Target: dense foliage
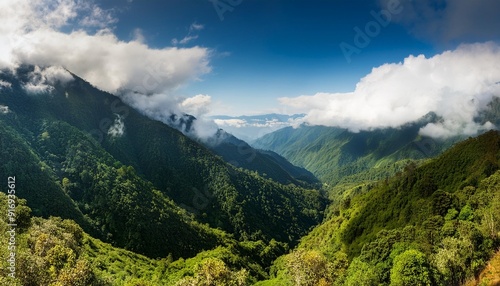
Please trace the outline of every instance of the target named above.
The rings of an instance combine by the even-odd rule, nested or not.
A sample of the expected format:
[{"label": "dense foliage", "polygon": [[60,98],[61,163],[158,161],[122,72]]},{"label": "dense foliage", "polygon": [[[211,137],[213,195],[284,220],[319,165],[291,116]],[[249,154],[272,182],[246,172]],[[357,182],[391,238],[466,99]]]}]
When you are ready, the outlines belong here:
[{"label": "dense foliage", "polygon": [[420,121],[402,126],[396,129],[392,128],[354,133],[347,130],[333,127],[315,126],[302,126],[298,128],[288,127],[266,135],[260,138],[253,143],[255,147],[276,152],[284,157],[294,164],[306,168],[324,182],[332,186],[340,184],[364,181],[370,181],[384,179],[391,176],[402,169],[408,159],[418,160],[430,158],[439,154],[459,138],[448,139],[444,141],[421,137],[419,133],[420,128],[435,117],[429,115]]},{"label": "dense foliage", "polygon": [[258,172],[262,176],[283,184],[290,184],[290,183],[307,187],[319,184],[319,180],[315,178],[313,174],[303,168],[297,167],[293,165],[284,158],[274,152],[255,149],[245,142],[223,131],[219,131],[216,136],[217,141],[207,145],[225,160],[234,166]]},{"label": "dense foliage", "polygon": [[[22,87],[32,76],[33,67],[24,66],[16,72],[0,72],[0,79],[13,85],[0,88],[0,105],[5,106],[0,111],[0,178],[16,177],[16,277],[8,278],[8,215],[0,218],[0,254],[1,258],[0,285],[366,285],[461,285],[478,277],[493,280],[499,278],[484,269],[500,245],[500,134],[492,131],[459,143],[442,154],[458,138],[438,142],[418,136],[421,121],[401,128],[352,133],[337,128],[315,127],[284,129],[264,137],[255,144],[275,151],[310,170],[326,183],[321,191],[308,171],[295,167],[276,153],[256,150],[234,138],[222,144],[208,148],[177,130],[139,114],[114,96],[97,90],[77,77],[68,83],[55,82],[52,90],[31,95]],[[0,213],[8,213],[7,196],[0,191]],[[483,118],[494,117],[497,102]]]},{"label": "dense foliage", "polygon": [[[491,131],[477,138],[471,138],[458,144],[441,156],[418,167],[414,164],[409,164],[404,171],[387,180],[372,184],[346,187],[342,195],[332,194],[333,197],[342,197],[342,201],[337,201],[337,212],[332,212],[327,220],[303,239],[298,249],[275,262],[272,282],[293,285],[317,285],[323,280],[329,282],[323,285],[461,285],[469,279],[474,279],[486,265],[488,260],[500,245],[500,173],[499,169],[500,137],[499,132]],[[315,257],[316,264],[341,266],[335,271],[325,271],[322,267],[310,266],[300,272],[295,271],[293,265],[297,255],[304,257]],[[304,279],[309,282],[298,284],[289,281]]]},{"label": "dense foliage", "polygon": [[23,66],[14,74],[6,70],[0,77],[12,87],[0,89],[0,102],[9,108],[9,112],[0,114],[2,162],[0,176],[17,175],[20,185],[19,196],[27,200],[35,215],[47,217],[53,215],[74,219],[89,233],[114,244],[153,257],[162,257],[170,253],[175,257],[191,257],[203,250],[212,249],[226,240],[222,230],[230,233],[240,240],[276,240],[294,245],[311,227],[320,222],[326,203],[318,190],[301,188],[293,184],[283,185],[262,177],[257,174],[228,164],[205,147],[165,124],[150,119],[138,113],[116,97],[98,90],[77,77],[67,83],[56,82],[50,91],[34,94],[29,94],[23,86],[33,78],[33,67]]},{"label": "dense foliage", "polygon": [[[63,286],[74,285],[182,285],[190,285],[196,281],[196,285],[221,285],[220,280],[230,285],[245,285],[267,277],[266,270],[260,265],[270,264],[273,259],[287,250],[287,246],[274,240],[267,244],[262,241],[250,242],[242,242],[230,241],[227,246],[198,253],[194,258],[173,260],[172,254],[161,259],[154,259],[112,246],[88,235],[73,221],[52,217],[45,219],[30,216],[31,211],[24,200],[18,199],[16,205],[16,215],[18,227],[16,234],[16,279],[9,278],[9,263],[3,258],[9,256],[8,245],[9,237],[6,216],[0,220],[0,229],[2,233],[0,241],[0,254],[2,258],[0,276],[0,285],[59,285]],[[0,211],[7,213],[7,196],[0,191]],[[215,282],[203,284],[202,281],[213,278]]]}]

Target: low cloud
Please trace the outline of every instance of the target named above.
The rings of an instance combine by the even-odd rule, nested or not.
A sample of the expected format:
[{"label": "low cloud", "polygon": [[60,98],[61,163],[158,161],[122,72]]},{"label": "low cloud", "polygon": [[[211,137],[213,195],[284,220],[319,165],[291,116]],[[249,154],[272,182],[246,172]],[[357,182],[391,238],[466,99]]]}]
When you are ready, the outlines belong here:
[{"label": "low cloud", "polygon": [[193,97],[183,100],[180,104],[181,109],[185,111],[187,113],[192,115],[196,117],[204,116],[205,115],[209,112],[209,108],[212,102],[211,101],[211,97],[207,95],[204,95],[200,94]]},{"label": "low cloud", "polygon": [[53,90],[55,84],[65,84],[73,80],[73,76],[69,72],[62,68],[57,66],[53,66],[45,68],[40,68],[39,66],[35,66],[34,71],[29,73],[29,81],[22,86],[28,93],[33,94],[47,93]]},{"label": "low cloud", "polygon": [[447,137],[458,134],[472,135],[481,130],[493,127],[491,123],[480,125],[474,122],[474,118],[480,113],[495,96],[500,96],[500,47],[493,43],[477,44],[463,45],[452,51],[447,51],[430,58],[421,55],[407,57],[403,62],[388,64],[375,68],[358,83],[354,91],[349,93],[320,93],[310,96],[280,98],[281,103],[298,112],[303,112],[307,114],[299,123],[304,122],[315,125],[336,126],[346,128],[354,132],[379,128],[396,127],[420,119],[432,111],[441,118],[440,122],[427,125],[421,130],[421,134],[436,137]]},{"label": "low cloud", "polygon": [[172,125],[172,120],[171,116],[173,115],[177,118],[182,118],[187,114],[197,117],[188,133],[183,128],[179,128],[188,135],[197,137],[201,139],[206,139],[216,133],[218,128],[214,121],[205,117],[211,103],[211,97],[206,95],[199,95],[189,98],[180,97],[166,93],[160,93],[149,95],[134,93],[130,92],[123,95],[123,100],[127,103],[140,111],[147,116],[156,120]]},{"label": "low cloud", "polygon": [[219,126],[224,127],[244,128],[246,127],[269,128],[273,128],[277,129],[293,125],[294,120],[290,119],[289,121],[281,121],[275,118],[264,120],[254,120],[242,119],[232,118],[230,119],[216,119],[214,120]]},{"label": "low cloud", "polygon": [[241,139],[251,141],[256,139],[264,135],[285,127],[291,126],[295,126],[297,121],[301,121],[304,116],[303,114],[288,115],[278,114],[266,114],[264,115],[242,116],[238,117],[220,116],[214,116],[212,117],[216,124],[226,131]]},{"label": "low cloud", "polygon": [[226,126],[228,127],[241,128],[248,127],[249,125],[247,121],[242,119],[237,119],[234,118],[230,119],[214,119],[215,123],[223,128]]},{"label": "low cloud", "polygon": [[113,123],[110,127],[107,134],[114,138],[123,136],[123,135],[125,131],[125,125],[122,116],[115,114],[115,119]]}]

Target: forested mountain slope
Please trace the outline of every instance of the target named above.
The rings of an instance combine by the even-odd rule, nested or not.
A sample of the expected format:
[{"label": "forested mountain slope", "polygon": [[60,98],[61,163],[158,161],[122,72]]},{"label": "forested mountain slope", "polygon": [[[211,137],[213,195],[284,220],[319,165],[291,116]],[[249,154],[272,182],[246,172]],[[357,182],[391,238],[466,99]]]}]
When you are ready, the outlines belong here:
[{"label": "forested mountain slope", "polygon": [[332,204],[331,214],[327,220],[302,239],[300,246],[290,254],[277,260],[274,266],[274,279],[261,285],[293,285],[294,281],[302,281],[303,285],[314,285],[321,282],[330,285],[411,285],[461,285],[479,274],[500,245],[500,132],[490,131],[476,138],[471,138],[459,143],[438,157],[420,166],[409,164],[405,170],[386,180],[368,184],[361,183],[349,189],[336,189],[338,193],[330,195],[342,198]]},{"label": "forested mountain slope", "polygon": [[274,152],[255,149],[245,142],[221,130],[217,133],[218,139],[217,144],[209,144],[207,145],[225,160],[234,166],[258,172],[260,175],[266,177],[283,184],[293,184],[307,186],[318,184],[319,180],[311,173],[307,170],[293,165],[281,156]]},{"label": "forested mountain slope", "polygon": [[25,198],[36,216],[56,215],[76,220],[88,232],[119,246],[154,257],[164,257],[170,253],[177,257],[193,256],[200,251],[218,246],[227,234],[215,229],[219,228],[242,240],[250,239],[277,240],[292,244],[311,227],[319,222],[326,202],[316,190],[307,190],[293,185],[285,186],[250,172],[231,166],[203,146],[163,123],[149,119],[128,106],[116,97],[98,90],[75,75],[70,79],[49,81],[40,74],[40,68],[24,66],[14,72],[4,70],[0,75],[0,80],[5,83],[0,90],[0,103],[3,107],[0,119],[2,162],[0,176],[5,177],[14,174],[19,182],[19,197]]},{"label": "forested mountain slope", "polygon": [[[240,286],[251,284],[268,276],[263,265],[269,265],[273,259],[287,250],[286,245],[272,240],[268,245],[261,241],[251,242],[237,242],[229,239],[226,246],[220,246],[215,249],[201,252],[192,258],[174,260],[172,254],[157,260],[126,250],[118,248],[94,238],[84,232],[80,226],[73,221],[54,217],[47,219],[32,217],[30,208],[26,206],[26,200],[20,199],[16,203],[15,211],[16,217],[16,264],[14,279],[9,276],[11,264],[4,258],[0,263],[0,285],[18,286],[39,285],[86,285],[100,286],[123,285],[192,285],[193,281],[200,283],[211,281],[216,284],[227,283]],[[4,215],[0,220],[0,256],[6,257],[10,256],[9,249],[10,227],[8,217]],[[0,191],[0,210],[4,213],[8,213],[7,195]]]},{"label": "forested mountain slope", "polygon": [[[399,128],[379,129],[354,133],[342,128],[318,126],[301,126],[297,128],[288,127],[263,136],[253,143],[254,147],[275,152],[281,155],[294,164],[306,168],[324,182],[333,186],[340,183],[356,182],[360,180],[375,180],[384,178],[393,174],[404,166],[399,161],[409,159],[417,160],[430,158],[439,154],[454,143],[461,139],[460,137],[443,140],[427,138],[419,135],[420,128],[430,121],[435,120],[434,116],[431,114],[420,121],[405,125]],[[357,174],[372,170],[371,174],[367,173],[364,177]]]}]

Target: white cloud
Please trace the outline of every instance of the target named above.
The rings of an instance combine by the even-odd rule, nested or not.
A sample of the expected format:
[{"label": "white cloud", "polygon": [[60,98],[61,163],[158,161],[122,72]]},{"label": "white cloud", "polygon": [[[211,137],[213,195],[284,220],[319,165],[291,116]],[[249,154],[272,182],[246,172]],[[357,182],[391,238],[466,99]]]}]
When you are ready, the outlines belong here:
[{"label": "white cloud", "polygon": [[294,126],[296,121],[300,121],[304,115],[302,114],[289,115],[277,114],[266,114],[262,115],[257,115],[233,117],[225,116],[213,116],[214,122],[221,128],[239,138],[250,142],[264,135],[285,127]]},{"label": "white cloud", "polygon": [[487,122],[483,125],[475,122],[461,122],[453,120],[446,120],[438,124],[434,123],[430,123],[428,124],[420,130],[420,134],[426,136],[437,138],[447,138],[453,136],[457,134],[468,135],[476,135],[480,131],[485,131],[496,128],[491,122]]},{"label": "white cloud", "polygon": [[126,89],[135,90],[146,94],[168,90],[173,90],[199,75],[210,71],[208,64],[208,51],[204,48],[195,47],[188,49],[171,48],[153,49],[137,41],[127,42],[120,41],[108,31],[103,31],[95,35],[89,35],[85,32],[81,31],[65,34],[54,31],[45,31],[47,32],[31,35],[27,35],[28,41],[38,48],[27,52],[26,49],[20,50],[17,54],[21,62],[27,62],[42,65],[60,65],[65,67],[103,90],[113,93]]},{"label": "white cloud", "polygon": [[74,79],[72,75],[67,71],[60,67],[55,66],[51,66],[47,68],[41,68],[36,65],[34,71],[29,74],[29,81],[22,86],[28,93],[33,94],[37,94],[50,92],[54,89],[54,85],[58,83],[62,84],[66,84]]},{"label": "white cloud", "polygon": [[[105,11],[87,1],[75,0],[5,0],[0,3],[0,17],[2,21],[0,28],[0,68],[14,68],[21,62],[41,66],[62,66],[85,79],[99,88],[112,93],[116,93],[127,89],[149,94],[174,90],[180,86],[210,71],[209,62],[210,50],[199,47],[185,48],[167,47],[158,49],[147,46],[140,37],[128,42],[119,40],[112,32],[108,26],[116,21]],[[92,34],[85,28],[90,25],[103,28]],[[73,28],[69,33],[63,33],[61,28],[71,24]]]},{"label": "white cloud", "polygon": [[176,38],[172,39],[171,43],[175,46],[179,45],[185,45],[194,40],[198,39],[199,36],[193,34],[194,32],[199,31],[204,29],[204,25],[203,25],[195,22],[190,25],[188,33],[185,37],[180,40],[179,40]]},{"label": "white cloud", "polygon": [[9,82],[5,82],[7,81],[0,80],[0,89],[5,88],[11,88],[12,84]]},{"label": "white cloud", "polygon": [[133,30],[133,37],[134,41],[140,42],[141,43],[145,43],[145,37],[143,32],[142,29],[138,28],[137,28]]},{"label": "white cloud", "polygon": [[189,30],[192,31],[197,31],[202,30],[204,29],[204,25],[196,23],[195,21],[194,23],[192,23]]},{"label": "white cloud", "polygon": [[212,120],[208,119],[204,117],[198,117],[198,118],[193,124],[193,131],[196,137],[197,137],[203,140],[206,140],[213,137],[219,129],[219,126]]},{"label": "white cloud", "polygon": [[253,120],[248,120],[236,118],[232,118],[228,119],[216,119],[213,121],[223,128],[226,127],[243,128],[247,127],[268,128],[280,128],[293,125],[294,119],[290,119],[285,122],[279,120],[275,118],[263,120],[251,119]]},{"label": "white cloud", "polygon": [[115,114],[116,117],[113,123],[109,129],[108,130],[108,135],[109,135],[114,138],[123,136],[123,135],[125,131],[125,126],[124,122],[123,117],[117,114]]},{"label": "white cloud", "polygon": [[187,36],[180,40],[175,39],[175,37],[172,41],[172,44],[175,45],[181,44],[184,45],[198,38],[198,35],[195,35],[191,36]]},{"label": "white cloud", "polygon": [[209,108],[211,104],[211,97],[207,95],[204,95],[200,94],[193,97],[188,98],[181,102],[180,106],[183,111],[196,117],[199,117],[205,115],[209,112]]},{"label": "white cloud", "polygon": [[237,119],[233,118],[231,119],[216,119],[214,120],[216,124],[220,126],[222,128],[227,127],[225,126],[230,127],[241,128],[248,127],[249,125],[247,121],[242,119]]},{"label": "white cloud", "polygon": [[207,95],[198,95],[188,98],[179,97],[168,93],[158,93],[147,96],[148,95],[133,93],[128,93],[123,96],[124,101],[149,117],[158,120],[167,124],[171,124],[171,115],[175,115],[179,118],[185,114],[193,115],[198,119],[193,122],[192,132],[187,135],[193,135],[205,140],[216,133],[218,128],[214,121],[205,117],[211,103],[211,97]]},{"label": "white cloud", "polygon": [[[175,47],[153,48],[146,44],[141,30],[137,29],[133,31],[134,38],[130,41],[119,40],[114,33],[112,25],[117,22],[110,11],[103,10],[91,1],[77,0],[1,0],[0,5],[0,18],[3,22],[0,26],[0,69],[14,69],[21,64],[30,64],[36,66],[36,70],[32,74],[28,83],[23,87],[30,93],[50,92],[57,80],[63,82],[73,78],[65,69],[83,78],[98,88],[120,96],[143,113],[156,119],[165,119],[174,112],[179,115],[191,110],[201,115],[206,114],[206,107],[197,106],[195,101],[207,98],[201,97],[187,99],[176,96],[176,89],[193,80],[198,80],[200,76],[210,72],[209,59],[212,53],[209,49],[200,47],[182,48]],[[181,42],[186,43],[198,37],[190,33],[204,29],[203,25],[193,23],[189,29],[189,35]],[[200,118],[196,125],[206,124],[205,119]],[[110,130],[111,134],[119,134],[120,128]]]},{"label": "white cloud", "polygon": [[41,70],[39,67],[35,67],[35,72],[38,72],[41,77],[45,78],[48,83],[52,85],[56,84],[57,83],[65,84],[73,80],[74,80],[74,78],[68,71],[61,67],[57,66],[50,66]]},{"label": "white cloud", "polygon": [[91,12],[84,16],[79,23],[83,26],[86,27],[105,28],[116,23],[118,20],[111,15],[108,11],[106,11],[95,5],[87,4],[91,7],[87,7]]},{"label": "white cloud", "polygon": [[280,102],[298,112],[308,113],[302,121],[317,125],[345,127],[354,132],[376,128],[395,127],[421,118],[430,112],[434,112],[444,120],[440,123],[426,126],[420,133],[437,137],[444,137],[456,134],[472,134],[482,129],[491,128],[491,123],[481,127],[473,122],[479,111],[484,110],[494,96],[500,96],[500,47],[492,43],[463,45],[453,51],[448,51],[430,58],[419,56],[409,56],[401,63],[385,64],[372,70],[372,72],[360,80],[352,93],[320,93],[310,96],[302,96],[294,98],[281,98]]}]

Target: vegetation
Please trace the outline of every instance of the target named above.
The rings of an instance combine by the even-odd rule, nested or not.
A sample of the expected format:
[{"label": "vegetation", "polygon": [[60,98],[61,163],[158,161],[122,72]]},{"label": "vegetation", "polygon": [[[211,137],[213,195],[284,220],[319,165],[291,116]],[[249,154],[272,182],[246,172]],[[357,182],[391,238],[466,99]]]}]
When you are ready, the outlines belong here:
[{"label": "vegetation", "polygon": [[[48,217],[52,215],[73,219],[90,234],[118,246],[155,258],[172,254],[174,258],[194,256],[201,251],[225,244],[228,232],[238,240],[269,241],[273,239],[292,245],[313,226],[320,222],[326,201],[316,189],[306,189],[293,184],[283,185],[262,177],[257,173],[229,165],[205,147],[165,124],[146,118],[112,95],[99,91],[75,76],[75,80],[65,85],[57,84],[49,94],[28,95],[22,87],[33,67],[27,66],[19,69],[16,75],[4,71],[2,78],[12,84],[12,88],[0,90],[0,101],[9,106],[10,113],[0,115],[2,162],[9,162],[0,166],[0,175],[16,174],[20,183],[19,196],[26,199],[36,216]],[[121,116],[125,127],[121,135],[112,135],[109,131],[116,116]]]},{"label": "vegetation", "polygon": [[266,151],[255,149],[243,141],[223,131],[219,131],[216,138],[218,142],[209,144],[208,145],[214,152],[222,157],[226,161],[234,166],[258,172],[258,174],[264,177],[269,178],[279,183],[286,184],[293,184],[308,187],[313,187],[320,184],[319,180],[312,174],[304,168],[297,167],[293,165],[284,158],[277,154],[271,151]]},{"label": "vegetation", "polygon": [[[245,285],[267,277],[265,269],[259,264],[268,263],[287,250],[286,245],[272,240],[268,245],[262,241],[252,242],[237,242],[233,240],[228,246],[201,252],[192,258],[173,260],[172,254],[160,259],[152,259],[139,254],[112,246],[88,235],[74,221],[53,217],[46,219],[30,216],[31,211],[23,199],[18,199],[16,206],[16,214],[18,227],[16,235],[16,279],[10,279],[7,259],[2,259],[0,281],[5,285],[160,285],[192,285],[196,280],[197,285],[225,285],[218,282],[225,281],[226,285]],[[4,258],[9,255],[7,242],[9,238],[7,222],[4,216],[0,222],[1,237],[0,244],[0,256]],[[0,192],[1,213],[7,213],[7,196]],[[213,282],[206,282],[207,279]]]},{"label": "vegetation", "polygon": [[[297,250],[275,262],[271,280],[284,282],[294,278],[292,267],[281,261],[287,259],[293,261],[293,257],[304,251],[320,253],[326,260],[325,264],[338,262],[340,257],[347,257],[349,262],[334,273],[340,274],[335,279],[331,279],[331,271],[320,271],[322,277],[332,285],[461,285],[479,274],[500,245],[500,194],[498,190],[500,179],[499,163],[500,145],[500,136],[498,132],[491,131],[477,138],[471,138],[458,144],[441,156],[418,167],[414,164],[409,164],[404,171],[389,179],[375,184],[361,185],[344,191],[344,200],[336,202],[338,212],[331,212],[328,219],[303,239]],[[318,268],[308,267],[311,272]]]},{"label": "vegetation", "polygon": [[347,130],[333,127],[315,126],[302,126],[295,129],[291,127],[284,128],[264,136],[255,141],[253,145],[257,148],[274,151],[287,159],[294,164],[305,168],[310,171],[322,181],[332,186],[348,183],[354,183],[362,181],[375,181],[388,178],[401,170],[408,163],[408,159],[418,160],[427,159],[439,154],[461,138],[455,138],[443,141],[420,137],[419,132],[420,128],[434,118],[429,116],[420,121],[403,126],[397,129],[392,128],[354,133]]},{"label": "vegetation", "polygon": [[[0,219],[0,285],[337,285],[459,285],[500,281],[497,272],[500,237],[500,133],[492,131],[456,144],[443,152],[454,141],[432,142],[418,136],[419,122],[396,129],[378,130],[353,134],[341,129],[318,127],[303,127],[296,130],[285,129],[262,139],[273,150],[312,170],[325,183],[322,189],[307,171],[293,166],[274,153],[249,148],[259,154],[249,162],[234,140],[216,148],[208,148],[166,125],[142,116],[111,95],[97,90],[79,78],[65,85],[56,82],[53,90],[44,94],[28,94],[22,87],[33,67],[21,67],[15,75],[9,72],[0,73],[0,78],[12,84],[11,88],[0,89],[0,104],[9,106],[9,113],[0,113],[0,178],[16,176],[16,276],[9,278],[9,220],[4,214]],[[0,191],[0,213],[9,213],[8,197]],[[116,119],[123,120],[125,129],[117,133],[109,132]]]}]

